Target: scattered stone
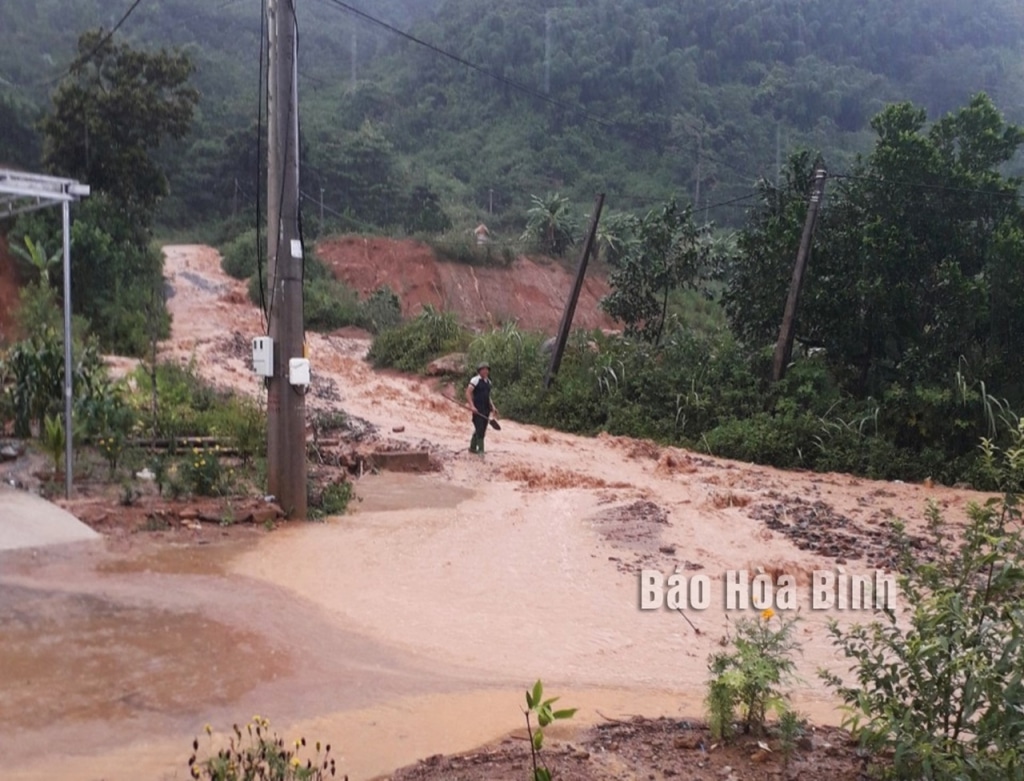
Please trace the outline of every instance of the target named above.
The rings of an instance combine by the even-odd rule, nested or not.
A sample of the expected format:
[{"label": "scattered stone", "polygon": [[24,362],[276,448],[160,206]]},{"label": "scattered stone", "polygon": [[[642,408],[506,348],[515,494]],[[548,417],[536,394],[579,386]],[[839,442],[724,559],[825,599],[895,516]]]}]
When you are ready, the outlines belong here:
[{"label": "scattered stone", "polygon": [[405,431],[405,426],[403,425],[397,425],[392,428],[392,432],[395,433],[401,433]]},{"label": "scattered stone", "polygon": [[676,737],[673,742],[674,747],[678,749],[689,750],[696,750],[701,748],[703,742],[701,733],[694,731]]},{"label": "scattered stone", "polygon": [[675,555],[675,545],[661,545],[662,528],[670,526],[667,510],[648,500],[638,500],[627,504],[614,506],[589,517],[587,521],[601,534],[602,538],[617,548],[632,551],[632,560],[616,557],[609,557],[610,561],[615,561],[620,572],[632,575],[645,568],[670,569],[677,563],[668,558]]},{"label": "scattered stone", "polygon": [[25,446],[23,442],[17,441],[2,441],[0,444],[0,461],[10,461],[15,460],[23,455],[25,450]]},{"label": "scattered stone", "polygon": [[276,520],[284,517],[284,511],[276,504],[272,503],[268,503],[263,506],[254,509],[251,514],[251,522],[258,524],[263,524],[270,523]]},{"label": "scattered stone", "polygon": [[198,519],[200,514],[199,511],[193,508],[179,510],[178,515],[179,519],[186,521],[192,521]]},{"label": "scattered stone", "polygon": [[[875,526],[859,523],[850,517],[837,512],[832,506],[821,500],[810,501],[794,496],[783,496],[772,493],[773,502],[754,505],[751,509],[751,517],[764,523],[768,529],[782,533],[801,550],[807,550],[844,564],[851,561],[864,562],[869,567],[890,570],[898,569],[900,554],[895,535],[887,525]],[[919,550],[923,547],[921,538],[909,537],[910,544]]]},{"label": "scattered stone", "polygon": [[426,368],[426,374],[433,377],[457,374],[464,374],[467,370],[467,355],[464,353],[451,353],[440,357],[431,362]]}]

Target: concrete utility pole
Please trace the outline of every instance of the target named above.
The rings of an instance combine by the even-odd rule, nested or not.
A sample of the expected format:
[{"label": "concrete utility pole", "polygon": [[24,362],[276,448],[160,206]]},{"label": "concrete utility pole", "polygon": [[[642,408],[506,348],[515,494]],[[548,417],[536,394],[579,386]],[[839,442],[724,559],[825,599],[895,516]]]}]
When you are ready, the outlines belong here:
[{"label": "concrete utility pole", "polygon": [[817,216],[818,207],[822,198],[827,174],[824,169],[820,168],[815,171],[810,201],[782,321],[774,354],[772,379],[776,382],[782,378],[791,359],[795,328],[795,319],[798,301],[801,290]]},{"label": "concrete utility pole", "polygon": [[303,251],[298,229],[299,177],[298,149],[297,46],[295,0],[267,0],[269,45],[268,76],[268,243],[270,315],[270,334],[274,344],[273,376],[269,379],[268,402],[268,490],[290,518],[305,519],[307,513],[305,411],[304,388],[290,385],[290,359],[304,357],[303,296]]},{"label": "concrete utility pole", "polygon": [[574,315],[577,303],[584,281],[586,269],[593,245],[605,196],[604,192],[596,195],[595,204],[579,264],[573,289],[568,299],[564,310],[550,364],[544,379],[544,387],[549,388],[559,369]]}]

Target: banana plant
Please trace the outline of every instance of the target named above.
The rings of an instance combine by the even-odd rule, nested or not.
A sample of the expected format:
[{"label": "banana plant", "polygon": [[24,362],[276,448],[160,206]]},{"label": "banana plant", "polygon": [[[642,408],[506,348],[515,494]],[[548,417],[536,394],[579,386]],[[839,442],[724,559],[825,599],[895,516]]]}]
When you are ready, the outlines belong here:
[{"label": "banana plant", "polygon": [[38,275],[39,280],[48,283],[50,273],[62,262],[62,250],[59,249],[51,255],[47,256],[43,245],[34,241],[31,236],[25,235],[24,240],[24,247],[15,245],[10,248],[13,254],[30,265],[30,266]]}]

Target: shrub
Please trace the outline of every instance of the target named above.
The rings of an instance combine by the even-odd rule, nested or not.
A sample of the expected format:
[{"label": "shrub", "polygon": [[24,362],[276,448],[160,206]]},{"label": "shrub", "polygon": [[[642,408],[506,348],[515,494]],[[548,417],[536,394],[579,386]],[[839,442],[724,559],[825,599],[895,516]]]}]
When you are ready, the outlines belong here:
[{"label": "shrub", "polygon": [[190,452],[179,464],[179,475],[186,489],[196,496],[218,496],[222,491],[222,483],[224,475],[219,455],[216,449],[212,450],[195,447]]},{"label": "shrub", "polygon": [[[227,747],[204,759],[199,758],[199,740],[195,739],[192,745],[193,752],[188,763],[191,778],[209,781],[246,781],[250,779],[262,779],[266,781],[320,781],[336,773],[335,760],[330,757],[331,745],[326,745],[321,752],[319,740],[315,745],[315,755],[303,762],[298,753],[307,746],[305,738],[298,739],[291,748],[286,746],[284,739],[269,731],[269,720],[256,716],[246,728],[247,743],[243,743],[243,733],[236,724],[233,728],[234,734]],[[211,736],[212,730],[208,725],[206,732]]]},{"label": "shrub", "polygon": [[376,367],[389,367],[409,372],[421,372],[429,361],[445,353],[457,349],[466,337],[454,314],[449,312],[440,312],[427,305],[418,317],[402,325],[377,335],[367,357]]},{"label": "shrub", "polygon": [[218,392],[197,375],[194,363],[184,366],[174,363],[161,363],[156,366],[156,395],[157,403],[155,413],[152,405],[153,391],[153,379],[147,371],[141,368],[134,373],[133,378],[136,389],[132,399],[133,404],[140,414],[149,416],[149,427],[156,436],[167,438],[173,441],[183,437],[212,435],[218,418],[230,396]]},{"label": "shrub", "polygon": [[212,414],[213,421],[212,429],[229,440],[234,447],[243,466],[247,466],[256,458],[265,455],[266,449],[267,416],[263,409],[254,402],[246,398],[232,397],[225,402],[225,406]]},{"label": "shrub", "polygon": [[781,618],[769,607],[755,620],[743,619],[737,622],[733,651],[712,654],[709,660],[709,669],[713,676],[708,685],[708,692],[705,702],[709,712],[709,725],[714,739],[729,739],[738,718],[744,733],[764,734],[767,714],[772,711],[781,716],[787,712],[786,696],[781,687],[793,677],[794,665],[790,655],[798,646],[791,636],[797,618]]},{"label": "shrub", "polygon": [[378,333],[398,326],[401,322],[401,305],[399,297],[386,285],[377,289],[363,302],[361,316],[362,326],[372,333]]},{"label": "shrub", "polygon": [[873,753],[891,752],[893,765],[884,771],[895,778],[964,779],[1024,779],[1024,607],[1024,538],[1021,531],[1022,516],[1017,492],[1024,469],[1024,425],[1016,425],[1008,448],[1000,452],[989,441],[983,442],[982,466],[1009,490],[1002,498],[968,506],[968,522],[957,545],[935,503],[928,506],[931,562],[922,557],[897,527],[904,549],[900,579],[901,599],[910,609],[901,621],[892,609],[883,609],[874,623],[843,630],[834,621],[829,628],[833,643],[852,664],[853,683],[823,671],[820,675],[834,687],[850,711],[845,723]]},{"label": "shrub", "polygon": [[[0,387],[0,393],[8,396],[5,404],[13,413],[15,436],[29,437],[33,423],[42,429],[42,420],[48,415],[60,415],[64,408],[64,357],[63,338],[51,329],[46,328],[36,335],[14,345],[7,354],[4,371],[10,384],[5,388]],[[90,345],[77,348],[72,380],[79,403],[92,397],[93,389],[100,387],[106,375],[106,371],[95,348]]]},{"label": "shrub", "polygon": [[304,283],[304,320],[307,329],[318,331],[329,331],[348,326],[360,326],[363,322],[363,312],[356,292],[340,281],[329,278],[307,278]]},{"label": "shrub", "polygon": [[114,476],[126,447],[128,439],[136,425],[135,411],[128,403],[121,387],[112,384],[104,378],[93,385],[92,392],[79,400],[76,409],[77,419],[82,431],[96,446],[108,465],[110,478]]},{"label": "shrub", "polygon": [[352,484],[345,479],[337,482],[329,483],[318,494],[311,490],[307,492],[307,502],[311,510],[310,516],[317,519],[326,517],[344,514],[354,495]]},{"label": "shrub", "polygon": [[239,280],[244,280],[256,275],[258,260],[264,252],[257,242],[261,241],[262,237],[258,236],[256,229],[249,229],[238,236],[224,247],[222,253],[221,266],[225,273]]},{"label": "shrub", "polygon": [[425,241],[439,258],[472,266],[510,267],[517,256],[517,249],[515,245],[494,243],[478,244],[474,236],[467,233],[449,233],[437,237],[427,238]]}]

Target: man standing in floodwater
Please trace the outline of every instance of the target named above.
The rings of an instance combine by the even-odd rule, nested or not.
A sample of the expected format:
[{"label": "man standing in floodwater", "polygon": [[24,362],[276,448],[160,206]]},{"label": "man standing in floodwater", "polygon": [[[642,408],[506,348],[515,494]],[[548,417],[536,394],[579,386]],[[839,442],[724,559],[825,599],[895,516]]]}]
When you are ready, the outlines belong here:
[{"label": "man standing in floodwater", "polygon": [[484,440],[488,425],[492,415],[497,416],[498,410],[490,398],[491,390],[491,382],[489,378],[489,363],[483,362],[478,365],[477,373],[470,381],[466,389],[465,394],[467,405],[472,413],[475,432],[472,437],[469,449],[471,453],[484,454]]}]

